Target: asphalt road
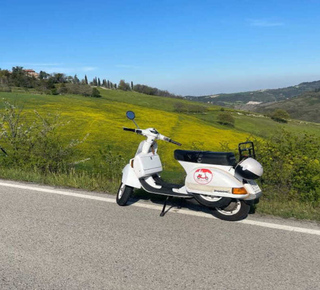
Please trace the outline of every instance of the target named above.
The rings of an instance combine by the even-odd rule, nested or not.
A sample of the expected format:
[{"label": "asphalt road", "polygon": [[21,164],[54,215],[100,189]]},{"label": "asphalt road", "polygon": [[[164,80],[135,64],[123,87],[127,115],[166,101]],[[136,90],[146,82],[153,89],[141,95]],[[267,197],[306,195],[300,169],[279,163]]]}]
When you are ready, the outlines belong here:
[{"label": "asphalt road", "polygon": [[320,226],[314,223],[299,222],[252,215],[243,222],[227,222],[212,218],[210,214],[196,208],[178,210],[172,207],[164,217],[159,217],[161,206],[143,199],[125,207],[120,207],[114,203],[115,196],[46,187],[0,180],[0,289],[248,289],[320,289]]}]

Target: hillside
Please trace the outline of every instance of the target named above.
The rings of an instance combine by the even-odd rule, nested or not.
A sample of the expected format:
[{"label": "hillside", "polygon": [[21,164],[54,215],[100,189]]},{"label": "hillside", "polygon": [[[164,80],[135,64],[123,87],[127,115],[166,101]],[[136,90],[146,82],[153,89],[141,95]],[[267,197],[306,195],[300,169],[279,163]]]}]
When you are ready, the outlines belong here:
[{"label": "hillside", "polygon": [[[307,131],[307,132],[320,135],[318,126],[314,124],[305,125],[293,120],[287,124],[280,124],[260,114],[254,114],[230,110],[229,112],[235,119],[234,127],[223,126],[218,123],[217,118],[221,111],[220,107],[204,104],[207,111],[199,113],[188,112],[182,113],[177,111],[178,104],[193,108],[198,103],[177,99],[147,95],[131,91],[111,90],[100,89],[101,98],[94,98],[75,95],[49,95],[30,93],[10,93],[0,92],[0,98],[5,99],[22,107],[27,114],[32,114],[35,109],[42,115],[59,114],[62,121],[66,122],[64,137],[70,139],[83,138],[86,134],[90,134],[81,146],[81,157],[86,157],[97,154],[100,148],[109,145],[119,152],[126,152],[132,154],[135,150],[136,142],[142,139],[138,136],[132,135],[122,130],[123,126],[130,127],[135,125],[124,117],[127,110],[132,110],[136,112],[136,120],[141,127],[155,127],[164,134],[184,144],[182,149],[220,150],[221,143],[229,143],[231,148],[236,148],[237,143],[244,140],[251,135],[265,137],[282,127],[293,132]],[[175,148],[168,144],[162,145],[169,150],[168,159],[172,159],[172,152]],[[0,111],[3,105],[0,101]]]},{"label": "hillside", "polygon": [[[255,139],[256,151],[265,171],[263,179],[264,196],[258,207],[260,212],[305,218],[312,218],[320,220],[317,192],[320,185],[316,176],[319,176],[319,153],[320,125],[292,120],[287,123],[278,123],[261,114],[229,110],[208,104],[203,104],[204,109],[198,110],[199,104],[184,100],[146,95],[130,91],[100,89],[101,98],[86,97],[78,95],[47,95],[34,93],[0,92],[0,98],[5,99],[16,108],[23,107],[20,126],[13,122],[16,131],[21,126],[23,135],[30,139],[21,138],[22,143],[29,140],[35,145],[44,143],[38,151],[28,147],[28,151],[20,150],[19,154],[26,154],[24,159],[15,159],[17,152],[5,135],[6,128],[2,126],[0,145],[6,149],[8,156],[0,155],[0,178],[19,180],[85,189],[111,192],[115,193],[121,180],[121,169],[135,153],[142,136],[123,131],[122,127],[134,127],[134,124],[125,117],[126,110],[133,110],[136,114],[136,121],[141,128],[154,127],[162,133],[183,144],[181,149],[222,151],[236,150],[238,142]],[[159,149],[164,169],[162,177],[169,182],[182,183],[186,175],[173,157],[173,153],[177,146],[159,141]],[[63,126],[56,129],[58,139],[43,139],[50,142],[41,142],[30,133],[33,129],[25,130],[24,125],[36,119],[35,111],[46,120],[33,128],[41,130],[41,135],[44,131],[41,124],[45,124],[44,130],[51,123],[55,115],[59,115],[59,119]],[[25,162],[30,156],[42,162],[52,162],[45,156],[54,157],[71,141],[76,139],[83,140],[76,148],[74,155],[64,155],[57,171],[44,171],[38,162]],[[228,113],[235,119],[234,127],[219,124],[218,120],[221,113]],[[0,107],[3,124],[7,124],[3,115],[6,111],[2,100]],[[296,177],[300,170],[307,171],[308,175]],[[51,148],[54,155],[44,155]],[[305,205],[300,202],[311,201]],[[286,199],[290,196],[291,202]]]},{"label": "hillside", "polygon": [[[187,101],[161,97],[150,96],[134,92],[128,92],[117,90],[100,90],[102,97],[98,98],[85,97],[76,95],[46,95],[22,93],[0,93],[0,97],[23,108],[24,113],[32,119],[35,109],[40,115],[45,116],[58,114],[64,123],[63,136],[66,140],[81,139],[88,135],[84,143],[79,146],[78,159],[91,158],[99,155],[99,151],[109,149],[115,153],[120,153],[127,160],[135,153],[138,142],[142,140],[140,136],[123,131],[122,127],[134,127],[133,123],[125,118],[126,110],[134,110],[137,116],[136,120],[140,127],[155,127],[163,134],[183,143],[182,149],[195,149],[201,147],[206,150],[219,150],[221,142],[229,142],[231,146],[235,148],[238,142],[246,140],[248,133],[230,128],[225,128],[216,124],[212,124],[200,119],[195,115],[182,114],[174,112],[174,104]],[[165,168],[169,170],[177,166],[173,158],[173,152],[176,148],[174,145],[162,142],[160,146],[163,153]],[[0,103],[0,111],[4,104]]]},{"label": "hillside", "polygon": [[246,109],[248,109],[244,107],[240,107],[250,102],[258,102],[264,103],[281,101],[295,97],[309,91],[314,91],[320,88],[320,81],[316,81],[312,82],[304,82],[297,85],[284,88],[273,89],[269,89],[253,91],[243,92],[228,94],[218,94],[210,96],[202,96],[198,97],[190,96],[186,96],[187,99],[190,100],[213,104],[223,106]]},{"label": "hillside", "polygon": [[320,123],[320,92],[308,92],[296,97],[292,98],[289,100],[277,102],[273,103],[261,104],[255,108],[255,111],[266,114],[273,111],[277,109],[281,109],[285,110],[289,113],[291,118],[296,119],[312,122]]}]

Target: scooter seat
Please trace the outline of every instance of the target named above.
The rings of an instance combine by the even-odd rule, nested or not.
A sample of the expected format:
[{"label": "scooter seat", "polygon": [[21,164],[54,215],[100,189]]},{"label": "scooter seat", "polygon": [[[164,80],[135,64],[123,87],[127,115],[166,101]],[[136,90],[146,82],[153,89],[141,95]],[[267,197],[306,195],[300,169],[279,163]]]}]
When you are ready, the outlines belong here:
[{"label": "scooter seat", "polygon": [[209,164],[222,165],[231,166],[235,166],[236,164],[236,159],[234,153],[230,152],[221,152],[203,151],[181,150],[175,150],[174,153],[174,158],[177,160],[188,162],[198,163]]}]

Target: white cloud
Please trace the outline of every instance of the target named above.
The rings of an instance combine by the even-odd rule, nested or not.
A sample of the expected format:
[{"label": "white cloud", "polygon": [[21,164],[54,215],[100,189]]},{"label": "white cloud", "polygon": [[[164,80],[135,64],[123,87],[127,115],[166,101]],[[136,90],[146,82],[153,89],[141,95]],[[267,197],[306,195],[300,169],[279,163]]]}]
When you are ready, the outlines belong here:
[{"label": "white cloud", "polygon": [[284,26],[284,24],[283,22],[279,22],[263,19],[248,19],[250,26],[261,27],[271,27]]},{"label": "white cloud", "polygon": [[86,72],[93,71],[97,69],[97,67],[93,67],[87,66],[88,67],[84,67],[80,68],[80,70]]}]

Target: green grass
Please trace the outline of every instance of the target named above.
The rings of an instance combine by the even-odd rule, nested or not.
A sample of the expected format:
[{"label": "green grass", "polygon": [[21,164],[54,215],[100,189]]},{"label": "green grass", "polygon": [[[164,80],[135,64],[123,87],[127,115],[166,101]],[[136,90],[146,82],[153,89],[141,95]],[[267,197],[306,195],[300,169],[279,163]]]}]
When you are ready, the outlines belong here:
[{"label": "green grass", "polygon": [[262,214],[280,216],[284,218],[292,218],[308,220],[320,221],[320,207],[316,207],[312,204],[308,203],[300,203],[296,201],[292,201],[284,200],[281,201],[277,200],[268,200],[263,197],[262,196],[261,200],[257,206],[256,213]]},{"label": "green grass", "polygon": [[[305,133],[312,134],[316,136],[320,136],[320,123],[315,123],[296,120],[289,120],[288,123],[280,123],[276,122],[270,118],[258,113],[250,113],[235,111],[230,109],[230,111],[235,120],[234,130],[241,132],[246,132],[246,133],[261,137],[267,137],[275,132],[280,129],[285,129],[291,132],[300,133]],[[222,112],[219,110],[213,110],[211,109],[208,113],[199,115],[197,117],[211,124],[217,124],[218,127],[217,120],[217,116]]]},{"label": "green grass", "polygon": [[[123,164],[134,155],[138,144],[143,138],[132,133],[123,131],[121,127],[134,127],[133,123],[125,117],[125,111],[130,110],[135,111],[137,124],[142,128],[155,127],[163,134],[183,144],[182,149],[193,149],[219,151],[222,144],[228,143],[230,148],[236,148],[238,143],[244,141],[251,136],[265,137],[279,128],[284,127],[293,132],[306,132],[320,136],[319,124],[301,122],[292,120],[285,124],[280,124],[268,118],[254,114],[246,114],[231,110],[230,111],[235,119],[235,128],[223,126],[217,123],[217,117],[221,112],[219,107],[207,105],[208,111],[202,114],[182,114],[174,112],[174,107],[177,102],[188,103],[184,100],[144,95],[139,93],[100,89],[102,98],[92,98],[74,95],[59,95],[55,96],[31,93],[17,92],[8,93],[0,91],[0,97],[23,107],[26,114],[26,121],[33,118],[35,110],[45,117],[51,114],[59,114],[61,121],[66,124],[61,132],[65,142],[74,139],[82,139],[87,136],[85,140],[78,148],[76,161],[89,158],[89,160],[76,166],[67,174],[53,174],[45,177],[38,172],[26,172],[16,169],[0,169],[0,176],[7,179],[22,180],[60,186],[64,186],[115,193],[118,186],[121,169],[118,165],[114,169],[118,174],[111,180],[103,173],[95,171],[96,164],[103,161],[99,152],[111,150],[113,154],[120,153],[123,159]],[[320,220],[320,211],[310,205],[283,201],[277,202],[263,198],[257,207],[257,212],[261,213],[308,219]],[[162,176],[167,180],[177,183],[183,182],[184,172],[173,157],[173,152],[177,146],[159,141],[159,148],[165,170]],[[4,106],[0,101],[0,111]]]}]

